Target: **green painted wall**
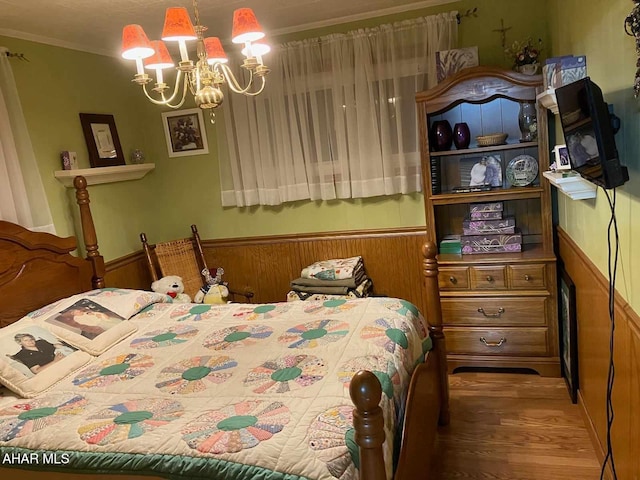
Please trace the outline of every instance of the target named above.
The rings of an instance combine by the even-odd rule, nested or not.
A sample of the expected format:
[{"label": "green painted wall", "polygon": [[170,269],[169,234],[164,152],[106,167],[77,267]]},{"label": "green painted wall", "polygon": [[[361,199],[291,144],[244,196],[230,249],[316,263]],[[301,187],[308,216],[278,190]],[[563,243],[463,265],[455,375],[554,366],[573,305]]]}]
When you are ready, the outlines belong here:
[{"label": "green painted wall", "polygon": [[[633,95],[633,85],[637,58],[634,39],[626,35],[623,28],[624,20],[634,6],[629,0],[553,0],[551,5],[549,17],[552,25],[552,50],[554,55],[573,54],[587,56],[587,73],[603,90],[605,101],[614,105],[614,111],[621,118],[622,128],[616,136],[616,142],[621,162],[629,167],[630,182],[617,189],[616,215],[621,247],[616,288],[636,312],[640,310],[640,250],[632,238],[640,239],[640,138],[640,119],[638,102]],[[607,277],[608,270],[607,228],[611,214],[609,204],[603,190],[599,188],[597,198],[583,201],[573,201],[563,195],[558,197],[559,224]]]},{"label": "green painted wall", "polygon": [[[208,124],[207,129],[210,154],[170,159],[167,154],[161,118],[162,108],[149,104],[130,80],[135,70],[131,62],[0,36],[0,44],[26,55],[30,62],[12,61],[21,100],[58,232],[63,235],[75,234],[77,221],[72,189],[65,189],[53,176],[53,171],[60,168],[59,151],[74,150],[79,154],[81,167],[88,167],[88,156],[78,116],[78,112],[113,113],[127,160],[134,147],[143,149],[149,162],[156,163],[156,169],[139,181],[90,186],[92,208],[102,254],[108,261],[139,249],[138,232],[145,231],[152,242],[189,235],[189,225],[196,222],[204,238],[238,237],[295,233],[420,226],[425,224],[422,194],[327,202],[297,202],[276,207],[221,208],[216,143],[219,126]],[[500,18],[511,29],[507,33],[507,42],[530,37],[548,39],[546,8],[547,0],[536,2],[535,10],[524,0],[466,0],[425,9],[276,38],[274,42],[310,37],[455,9],[461,12],[478,6],[478,18],[465,18],[460,26],[459,46],[479,45],[480,63],[510,66],[504,57],[499,34],[492,30],[500,28]]]},{"label": "green painted wall", "polygon": [[[77,151],[80,168],[89,168],[89,157],[78,114],[82,112],[113,114],[123,149],[127,158],[133,148],[147,149],[154,143],[141,119],[141,112],[150,108],[135,92],[129,81],[129,76],[117,59],[0,36],[0,44],[15,52],[23,53],[29,61],[10,60],[38,164],[58,235],[75,235],[77,219],[73,189],[64,188],[53,176],[53,171],[61,169],[60,152],[64,150]],[[152,205],[132,187],[134,183],[119,183],[108,185],[91,187],[92,206],[102,247],[108,259],[131,252],[137,245],[129,240],[139,228],[132,229],[138,218],[152,217]],[[128,222],[122,220],[133,207],[136,212]]]}]

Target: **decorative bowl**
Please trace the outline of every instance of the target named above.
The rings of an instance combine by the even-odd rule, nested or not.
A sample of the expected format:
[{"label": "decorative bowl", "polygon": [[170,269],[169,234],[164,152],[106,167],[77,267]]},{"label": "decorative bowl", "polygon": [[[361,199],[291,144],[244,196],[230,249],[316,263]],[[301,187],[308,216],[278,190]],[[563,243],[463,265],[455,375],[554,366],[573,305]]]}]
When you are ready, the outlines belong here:
[{"label": "decorative bowl", "polygon": [[506,140],[509,134],[505,133],[493,133],[487,135],[477,136],[476,139],[478,146],[482,147],[486,146],[490,146],[499,145],[506,143]]}]

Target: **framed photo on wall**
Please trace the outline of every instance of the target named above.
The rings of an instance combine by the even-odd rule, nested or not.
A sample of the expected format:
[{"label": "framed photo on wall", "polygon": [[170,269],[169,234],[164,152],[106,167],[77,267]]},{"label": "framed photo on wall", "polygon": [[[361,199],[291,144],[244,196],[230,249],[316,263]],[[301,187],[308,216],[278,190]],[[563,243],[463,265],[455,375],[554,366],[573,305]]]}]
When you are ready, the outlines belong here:
[{"label": "framed photo on wall", "polygon": [[168,151],[169,157],[178,157],[205,154],[209,153],[205,127],[201,108],[195,108],[162,113],[163,122]]},{"label": "framed photo on wall", "polygon": [[84,135],[88,150],[90,163],[91,167],[103,167],[110,166],[125,165],[125,159],[120,142],[115,123],[114,116],[107,114],[97,114],[81,113],[79,114]]},{"label": "framed photo on wall", "polygon": [[568,387],[571,399],[573,403],[577,403],[577,393],[579,385],[578,367],[576,301],[576,296],[575,285],[561,263],[559,269],[559,285],[560,341],[561,351],[560,353],[562,372]]}]

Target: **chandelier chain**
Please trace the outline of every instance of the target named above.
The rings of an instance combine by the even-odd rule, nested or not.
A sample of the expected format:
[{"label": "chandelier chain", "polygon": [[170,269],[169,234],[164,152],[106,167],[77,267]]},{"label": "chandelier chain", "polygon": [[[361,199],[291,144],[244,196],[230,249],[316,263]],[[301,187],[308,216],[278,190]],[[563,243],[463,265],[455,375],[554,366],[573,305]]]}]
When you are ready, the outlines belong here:
[{"label": "chandelier chain", "polygon": [[199,11],[197,1],[198,0],[193,0],[192,5],[193,3],[194,12],[194,16],[196,25],[198,26],[202,25],[200,24]]}]

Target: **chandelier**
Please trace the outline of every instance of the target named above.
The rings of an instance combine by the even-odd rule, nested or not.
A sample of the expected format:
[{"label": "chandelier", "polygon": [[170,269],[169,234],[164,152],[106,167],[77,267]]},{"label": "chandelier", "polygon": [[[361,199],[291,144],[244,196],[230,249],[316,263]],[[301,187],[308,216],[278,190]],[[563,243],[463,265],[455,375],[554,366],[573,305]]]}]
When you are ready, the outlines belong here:
[{"label": "chandelier", "polygon": [[[167,8],[162,36],[162,40],[150,41],[140,25],[133,24],[123,27],[122,50],[122,58],[135,60],[137,72],[132,81],[141,86],[146,97],[153,103],[176,109],[182,106],[185,101],[188,90],[193,95],[196,105],[204,110],[209,110],[213,123],[214,119],[213,109],[223,103],[224,95],[221,87],[226,84],[232,92],[252,96],[260,94],[265,87],[265,77],[269,71],[262,61],[262,56],[270,51],[270,47],[262,40],[265,36],[251,8],[242,8],[235,10],[233,18],[232,43],[244,45],[241,51],[245,58],[241,67],[248,72],[244,85],[237,79],[227,64],[228,60],[218,37],[204,37],[207,27],[200,24],[197,0],[193,0],[195,27],[192,23],[186,8],[182,7]],[[163,69],[173,69],[177,71],[173,92],[168,96],[169,86],[164,80]],[[176,67],[164,42],[177,42],[181,60]],[[189,58],[186,41],[197,41],[196,62]],[[147,86],[154,81],[149,74],[145,73],[144,68],[155,70],[155,85],[149,93]]]}]

